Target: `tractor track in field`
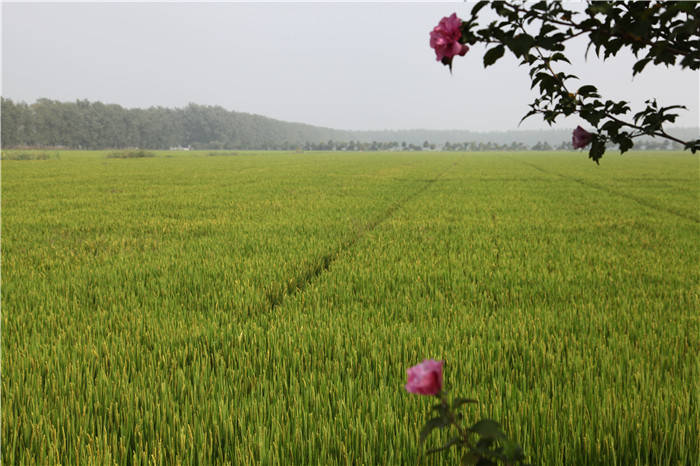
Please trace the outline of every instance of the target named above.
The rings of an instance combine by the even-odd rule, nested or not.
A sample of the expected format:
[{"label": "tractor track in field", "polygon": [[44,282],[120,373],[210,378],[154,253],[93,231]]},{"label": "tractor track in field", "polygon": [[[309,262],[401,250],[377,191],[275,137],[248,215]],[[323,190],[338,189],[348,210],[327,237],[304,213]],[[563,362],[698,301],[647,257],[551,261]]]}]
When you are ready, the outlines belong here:
[{"label": "tractor track in field", "polygon": [[458,163],[455,162],[439,173],[433,178],[425,180],[419,180],[423,185],[417,190],[392,204],[379,216],[358,229],[355,233],[345,240],[335,249],[319,258],[308,268],[286,282],[286,286],[281,290],[267,294],[266,298],[267,302],[266,311],[272,311],[278,308],[287,297],[291,297],[303,292],[309,284],[329,269],[334,262],[339,258],[341,254],[349,250],[365,236],[394,215],[394,213],[426,191],[436,182]]},{"label": "tractor track in field", "polygon": [[567,180],[576,182],[586,187],[593,188],[609,194],[634,201],[643,206],[654,210],[676,216],[696,223],[700,223],[700,219],[692,214],[660,205],[643,198],[619,191],[610,188],[602,185],[575,177],[549,171],[529,162],[518,160],[521,163],[537,170],[544,174],[555,175]]}]

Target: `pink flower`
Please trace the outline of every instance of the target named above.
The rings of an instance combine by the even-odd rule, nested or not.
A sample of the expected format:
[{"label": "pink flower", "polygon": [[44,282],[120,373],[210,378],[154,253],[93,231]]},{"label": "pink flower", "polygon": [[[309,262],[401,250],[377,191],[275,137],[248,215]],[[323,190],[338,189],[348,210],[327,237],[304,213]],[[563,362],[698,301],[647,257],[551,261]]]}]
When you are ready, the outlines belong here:
[{"label": "pink flower", "polygon": [[573,131],[572,138],[572,143],[574,148],[578,149],[583,148],[589,144],[593,138],[593,134],[589,133],[580,126],[576,126],[578,127]]},{"label": "pink flower", "polygon": [[443,381],[443,367],[444,361],[437,361],[430,359],[408,369],[407,374],[408,379],[405,387],[408,392],[416,394],[427,395],[435,395],[441,392]]},{"label": "pink flower", "polygon": [[454,12],[451,16],[442,18],[437,26],[430,32],[430,45],[436,52],[436,59],[447,65],[451,65],[452,59],[455,55],[464,56],[469,49],[467,45],[459,43],[461,36],[460,28],[462,21]]}]

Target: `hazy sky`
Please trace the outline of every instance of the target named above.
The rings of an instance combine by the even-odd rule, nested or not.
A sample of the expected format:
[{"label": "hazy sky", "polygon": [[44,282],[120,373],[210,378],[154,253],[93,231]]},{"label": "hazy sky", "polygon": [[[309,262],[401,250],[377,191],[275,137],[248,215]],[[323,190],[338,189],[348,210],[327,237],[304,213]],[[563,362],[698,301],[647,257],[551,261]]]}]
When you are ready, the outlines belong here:
[{"label": "hazy sky", "polygon": [[[31,103],[41,97],[67,101],[78,99],[98,100],[130,107],[184,106],[191,102],[339,129],[407,129],[411,128],[493,130],[515,128],[532,98],[527,70],[509,58],[484,71],[482,64],[483,47],[475,47],[464,57],[455,59],[453,76],[439,63],[428,44],[429,32],[441,18],[454,12],[467,19],[472,4],[458,3],[92,3],[2,3],[2,96]],[[698,126],[699,73],[651,66],[633,81],[631,74],[632,55],[626,55],[604,63],[590,53],[587,62],[583,57],[585,45],[582,41],[571,50],[572,72],[597,85],[610,98],[631,100],[635,111],[647,97],[657,96],[662,105],[685,104],[689,108],[678,121],[679,126]],[[533,117],[520,127],[524,129],[547,127]],[[577,118],[561,122],[558,127],[572,127],[583,122]]]}]

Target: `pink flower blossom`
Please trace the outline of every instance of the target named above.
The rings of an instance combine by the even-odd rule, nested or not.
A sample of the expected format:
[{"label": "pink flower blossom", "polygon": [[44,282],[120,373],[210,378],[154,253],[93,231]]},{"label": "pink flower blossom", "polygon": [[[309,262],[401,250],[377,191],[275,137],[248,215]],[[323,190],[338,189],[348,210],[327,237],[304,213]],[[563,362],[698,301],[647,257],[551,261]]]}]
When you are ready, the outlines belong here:
[{"label": "pink flower blossom", "polygon": [[593,138],[593,134],[589,133],[580,126],[576,126],[578,127],[573,131],[572,138],[572,143],[574,148],[578,149],[583,148],[589,144]]},{"label": "pink flower blossom", "polygon": [[408,392],[416,394],[427,395],[436,395],[442,390],[443,378],[443,367],[444,361],[426,360],[421,363],[408,369],[407,374],[408,379],[405,387]]},{"label": "pink flower blossom", "polygon": [[455,55],[464,56],[469,49],[467,45],[459,43],[461,36],[460,28],[462,21],[454,12],[451,16],[442,18],[437,26],[430,32],[430,45],[435,51],[437,61],[441,61],[444,64],[451,65],[452,59]]}]

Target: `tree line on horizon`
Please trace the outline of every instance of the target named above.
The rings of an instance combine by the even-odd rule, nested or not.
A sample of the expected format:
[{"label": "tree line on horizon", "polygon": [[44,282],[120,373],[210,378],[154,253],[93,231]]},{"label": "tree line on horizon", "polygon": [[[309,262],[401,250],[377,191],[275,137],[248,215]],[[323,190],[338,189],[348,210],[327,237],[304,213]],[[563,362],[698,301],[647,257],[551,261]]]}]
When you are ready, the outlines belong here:
[{"label": "tree line on horizon", "polygon": [[[494,140],[474,140],[461,142],[416,140],[417,136],[430,137],[431,132],[426,130],[386,131],[346,131],[278,120],[258,115],[229,111],[221,107],[192,104],[182,108],[153,107],[128,109],[116,104],[78,100],[69,103],[42,98],[31,104],[1,98],[2,148],[59,147],[77,149],[118,149],[122,148],[165,149],[184,147],[195,149],[222,150],[250,149],[263,150],[388,151],[394,150],[409,151],[437,150],[450,151],[485,151],[566,150],[572,148],[569,140],[564,139],[555,144],[542,139],[530,144],[518,141],[503,141],[503,136],[492,132]],[[666,141],[648,141],[640,142],[636,149],[677,149]],[[454,131],[434,131],[436,138],[459,137],[461,133]],[[388,136],[403,136],[406,140],[386,140]],[[468,136],[473,133],[461,132]]]},{"label": "tree line on horizon", "polygon": [[63,102],[47,99],[39,99],[34,103],[14,102],[10,99],[3,98],[1,103],[2,109],[2,147],[32,146],[41,147],[56,146],[80,149],[102,149],[135,147],[146,149],[166,149],[172,147],[188,147],[206,149],[225,149],[264,148],[288,144],[295,146],[310,141],[318,142],[330,139],[339,139],[343,132],[304,124],[283,122],[256,115],[228,111],[223,108],[190,104],[183,108],[152,107],[147,109],[128,109],[116,104],[78,100],[74,102]]}]

